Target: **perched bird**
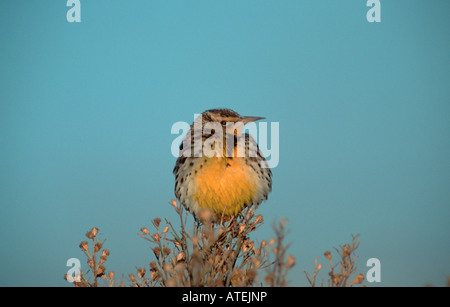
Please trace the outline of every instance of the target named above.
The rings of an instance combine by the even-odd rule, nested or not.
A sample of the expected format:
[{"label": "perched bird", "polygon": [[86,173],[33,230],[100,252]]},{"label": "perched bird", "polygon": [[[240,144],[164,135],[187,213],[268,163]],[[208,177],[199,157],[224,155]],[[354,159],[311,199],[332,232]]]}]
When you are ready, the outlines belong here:
[{"label": "perched bird", "polygon": [[258,205],[266,199],[271,190],[272,180],[272,174],[265,159],[262,155],[255,140],[247,133],[242,133],[242,129],[245,124],[262,119],[261,117],[242,116],[230,109],[212,109],[204,112],[195,119],[180,147],[179,155],[173,172],[175,176],[175,195],[183,206],[191,213],[198,222],[207,219],[217,222],[236,216],[246,207],[252,205]]}]

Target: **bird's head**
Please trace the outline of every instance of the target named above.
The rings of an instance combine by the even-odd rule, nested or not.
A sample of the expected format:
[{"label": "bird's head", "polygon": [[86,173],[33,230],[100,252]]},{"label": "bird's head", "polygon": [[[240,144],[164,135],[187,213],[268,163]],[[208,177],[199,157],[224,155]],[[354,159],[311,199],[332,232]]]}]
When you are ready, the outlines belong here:
[{"label": "bird's head", "polygon": [[[225,133],[228,123],[228,127],[234,128],[234,134],[236,135],[241,133],[241,130],[244,125],[258,120],[264,119],[264,117],[247,116],[243,116],[234,111],[230,109],[213,109],[205,111],[201,114],[201,118],[203,126],[208,123],[213,122],[219,123],[222,127]],[[241,123],[241,125],[236,125],[236,123]]]}]

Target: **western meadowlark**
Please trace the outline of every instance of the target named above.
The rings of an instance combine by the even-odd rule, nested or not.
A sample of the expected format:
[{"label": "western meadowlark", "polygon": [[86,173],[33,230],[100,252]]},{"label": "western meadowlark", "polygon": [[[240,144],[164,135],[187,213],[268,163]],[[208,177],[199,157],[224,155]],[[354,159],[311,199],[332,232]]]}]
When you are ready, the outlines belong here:
[{"label": "western meadowlark", "polygon": [[242,134],[243,125],[261,119],[261,117],[242,116],[230,109],[212,109],[204,112],[195,119],[180,147],[179,155],[173,172],[175,176],[175,195],[186,209],[191,212],[196,220],[203,221],[205,216],[213,221],[217,222],[221,219],[225,220],[237,215],[246,207],[252,205],[258,205],[266,199],[271,190],[272,174],[254,139],[248,133]]}]

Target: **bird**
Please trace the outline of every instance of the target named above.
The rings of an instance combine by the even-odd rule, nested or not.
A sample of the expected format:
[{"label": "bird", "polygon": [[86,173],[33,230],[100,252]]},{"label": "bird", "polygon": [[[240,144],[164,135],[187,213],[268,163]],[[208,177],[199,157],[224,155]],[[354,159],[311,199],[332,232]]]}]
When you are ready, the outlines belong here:
[{"label": "bird", "polygon": [[252,116],[242,116],[230,109],[211,109],[205,111],[196,117],[180,146],[179,154],[173,172],[175,176],[175,194],[181,204],[189,212],[193,215],[196,221],[203,222],[207,220],[218,223],[236,217],[245,208],[253,205],[257,207],[266,200],[272,189],[272,173],[254,138],[247,133],[242,133],[244,125],[265,118]]}]

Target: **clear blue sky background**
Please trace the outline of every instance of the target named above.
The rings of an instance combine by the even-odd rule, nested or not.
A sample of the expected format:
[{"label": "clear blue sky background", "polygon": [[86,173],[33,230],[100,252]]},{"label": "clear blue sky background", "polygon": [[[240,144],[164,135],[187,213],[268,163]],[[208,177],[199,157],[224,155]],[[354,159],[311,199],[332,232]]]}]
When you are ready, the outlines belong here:
[{"label": "clear blue sky background", "polygon": [[450,138],[450,36],[450,1],[381,0],[381,23],[368,23],[366,1],[273,1],[260,0],[220,1],[116,1],[81,0],[82,23],[68,23],[66,1],[9,1],[0,2],[0,267],[0,285],[69,285],[64,279],[67,258],[79,257],[85,270],[87,266],[78,245],[87,230],[96,225],[111,254],[106,267],[126,276],[153,259],[147,243],[136,234],[155,217],[176,217],[168,203],[174,196],[173,158],[170,148],[174,136],[169,132],[174,121],[193,121],[193,114],[215,107],[229,107],[244,115],[265,116],[268,122],[280,122],[280,162],[273,172],[273,190],[268,201],[259,208],[266,222],[253,239],[262,240],[272,237],[271,223],[282,216],[289,220],[291,251],[298,263],[290,277],[294,286],[308,284],[302,270],[312,271],[315,256],[325,265],[323,252],[350,241],[352,234],[360,234],[358,270],[367,273],[366,260],[373,257],[381,259],[381,286],[419,286],[429,283],[442,286],[450,272]]}]

